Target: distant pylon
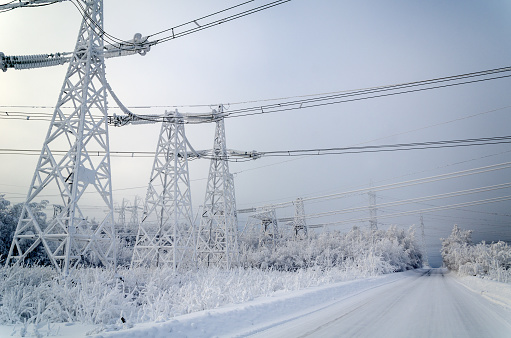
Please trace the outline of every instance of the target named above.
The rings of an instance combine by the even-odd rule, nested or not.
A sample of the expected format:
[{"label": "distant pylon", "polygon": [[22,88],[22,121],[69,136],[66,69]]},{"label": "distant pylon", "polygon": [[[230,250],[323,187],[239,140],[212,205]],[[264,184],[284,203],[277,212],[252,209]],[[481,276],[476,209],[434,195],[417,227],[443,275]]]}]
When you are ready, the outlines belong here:
[{"label": "distant pylon", "polygon": [[234,186],[233,176],[229,173],[229,168],[227,156],[224,121],[223,116],[223,108],[221,105],[218,112],[214,112],[217,116],[215,135],[213,149],[213,157],[211,160],[204,205],[197,236],[197,257],[199,266],[215,266],[225,268],[230,268],[237,264],[239,260],[238,237],[237,221]]},{"label": "distant pylon", "polygon": [[378,230],[377,221],[377,216],[376,199],[376,195],[372,190],[368,192],[369,200],[369,204],[370,219],[369,221],[370,225],[370,230],[374,231]]},{"label": "distant pylon", "polygon": [[125,198],[123,198],[122,201],[121,206],[115,209],[118,211],[118,216],[117,223],[118,229],[122,229],[125,233],[126,227],[126,216],[127,202]]},{"label": "distant pylon", "polygon": [[429,267],[429,263],[426,246],[425,235],[425,229],[424,224],[423,217],[421,214],[420,218],[421,226],[422,251],[423,255],[423,267]]},{"label": "distant pylon", "polygon": [[307,237],[308,233],[305,217],[304,203],[302,198],[297,198],[293,203],[295,207],[295,213],[293,223],[293,236],[298,239],[303,239]]},{"label": "distant pylon", "polygon": [[139,224],[140,222],[138,210],[142,208],[140,205],[140,197],[135,195],[134,200],[132,206],[128,208],[131,210],[130,220],[128,224],[130,228],[138,229]]},{"label": "distant pylon", "polygon": [[[21,262],[39,245],[43,246],[53,266],[65,275],[69,274],[69,269],[83,262],[98,263],[108,266],[115,265],[116,251],[111,179],[108,127],[107,100],[104,57],[100,55],[103,50],[103,0],[84,1],[83,18],[76,44],[50,125],[20,217],[6,263]],[[60,197],[57,204],[63,207],[47,225],[41,222],[30,205],[35,199],[50,194],[56,194]],[[97,206],[93,212],[86,213],[84,204],[93,204]],[[62,150],[67,150],[62,154],[58,152]],[[88,152],[94,151],[94,156]]]},{"label": "distant pylon", "polygon": [[253,237],[258,238],[258,243],[260,247],[266,247],[274,249],[276,248],[279,237],[278,225],[275,208],[271,208],[265,209],[249,216],[247,222],[245,229],[245,232],[247,232],[247,237]]},{"label": "distant pylon", "polygon": [[155,266],[170,267],[176,270],[193,264],[194,256],[193,219],[188,166],[187,144],[182,117],[177,111],[174,113],[166,113],[165,117],[168,121],[162,123],[161,130],[146,197],[142,220],[139,227],[131,264],[132,267],[145,266]]}]

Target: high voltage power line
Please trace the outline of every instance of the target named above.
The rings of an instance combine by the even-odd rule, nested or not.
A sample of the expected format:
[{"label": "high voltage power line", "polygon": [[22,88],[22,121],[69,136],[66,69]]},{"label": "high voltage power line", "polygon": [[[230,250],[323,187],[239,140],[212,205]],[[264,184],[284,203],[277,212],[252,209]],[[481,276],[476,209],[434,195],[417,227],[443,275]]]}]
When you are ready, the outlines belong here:
[{"label": "high voltage power line", "polygon": [[[467,195],[472,194],[497,190],[502,189],[511,188],[511,183],[504,183],[495,185],[482,187],[446,193],[429,196],[408,199],[391,202],[376,204],[373,206],[377,208],[392,207],[415,203],[419,202],[436,200]],[[367,206],[363,206],[361,207],[349,208],[345,209],[335,210],[319,213],[307,214],[305,218],[315,218],[348,213],[367,210]]]},{"label": "high voltage power line", "polygon": [[[474,201],[460,203],[443,206],[429,208],[423,209],[400,212],[378,216],[378,219],[383,219],[404,216],[420,214],[445,210],[456,209],[462,207],[473,206],[500,202],[507,201],[511,200],[511,196],[501,196],[503,197],[498,197]],[[348,223],[365,222],[371,220],[370,216],[363,218],[356,218],[338,221],[319,224],[313,225],[309,225],[309,227],[323,227],[335,225],[340,225]],[[310,217],[307,214],[305,217],[306,218]]]},{"label": "high voltage power line", "polygon": [[[239,159],[235,155],[221,156],[215,155],[209,152],[196,158],[208,159],[217,158],[233,162],[250,161],[262,157],[303,156],[338,155],[368,153],[418,150],[476,146],[503,144],[507,144],[511,143],[511,136],[501,136],[499,137],[477,138],[472,139],[450,140],[410,143],[353,147],[325,148],[294,150],[283,150],[255,152],[253,158],[245,159]],[[154,157],[154,151],[109,151],[111,157]],[[41,150],[29,149],[12,149],[0,148],[0,155],[39,155]],[[100,150],[96,151],[90,150],[91,156],[104,156],[106,151]],[[53,150],[53,154],[65,154],[69,151],[61,150]]]},{"label": "high voltage power line", "polygon": [[[376,192],[400,188],[408,187],[416,185],[435,182],[478,174],[492,172],[499,170],[507,169],[511,168],[511,162],[504,162],[502,163],[454,172],[438,175],[421,178],[412,180],[404,181],[383,185],[366,188],[358,189],[336,193],[302,198],[303,202],[320,200],[322,201],[326,200],[342,198],[346,196],[361,193],[365,193],[371,191]],[[285,202],[272,204],[272,207],[277,208],[282,208],[292,206],[294,202]]]},{"label": "high voltage power line", "polygon": [[[229,110],[228,110],[224,118],[240,117],[265,114],[323,106],[396,95],[460,85],[504,78],[511,77],[511,74],[477,79],[468,81],[459,81],[465,79],[483,77],[491,75],[510,72],[511,67],[503,67],[493,69],[438,78],[416,81],[412,82],[359,89],[334,92],[323,94],[313,94],[277,99],[266,99],[255,101],[236,102],[228,104],[233,105],[269,101],[275,101],[289,99],[293,100],[269,104]],[[50,121],[53,114],[41,112],[35,112],[9,111],[0,111],[0,118],[23,119]],[[54,108],[49,106],[0,105],[0,107],[9,108]],[[161,116],[154,116],[143,118],[152,122],[163,122],[165,117]],[[146,108],[179,107],[177,106],[149,106],[128,106],[127,108],[135,109],[138,108]],[[182,107],[197,107],[206,105],[187,105]],[[440,83],[445,83],[441,85],[436,85]]]},{"label": "high voltage power line", "polygon": [[[250,0],[239,4],[235,5],[178,25],[147,35],[146,38],[162,36],[148,43],[151,46],[156,45],[204,30],[228,22],[256,13],[266,10],[291,1],[292,0],[278,0],[247,9],[243,9],[249,4],[257,0]],[[102,37],[104,41],[123,47],[134,46],[134,42],[119,38],[107,32],[92,19],[87,13],[83,4],[79,1],[71,0],[71,2],[90,28],[98,31]],[[55,1],[43,1],[37,4],[37,1],[27,2],[23,4],[18,4],[18,7],[38,7],[50,5],[64,0],[57,0]],[[12,1],[0,5],[4,6],[16,3],[20,1]],[[6,12],[15,8],[0,9],[0,13]]]},{"label": "high voltage power line", "polygon": [[[146,36],[148,38],[164,35],[150,42],[149,45],[155,45],[169,41],[231,21],[256,13],[260,12],[291,1],[292,0],[277,0],[258,6],[226,15],[219,18],[215,18],[221,15],[237,10],[255,1],[256,0],[250,0],[244,2],[181,24],[153,33]],[[110,34],[96,24],[86,13],[82,4],[78,1],[72,1],[73,5],[77,8],[81,16],[101,32],[105,41],[115,44],[130,46],[134,44],[133,42],[118,38]],[[206,21],[208,19],[211,21]]]}]

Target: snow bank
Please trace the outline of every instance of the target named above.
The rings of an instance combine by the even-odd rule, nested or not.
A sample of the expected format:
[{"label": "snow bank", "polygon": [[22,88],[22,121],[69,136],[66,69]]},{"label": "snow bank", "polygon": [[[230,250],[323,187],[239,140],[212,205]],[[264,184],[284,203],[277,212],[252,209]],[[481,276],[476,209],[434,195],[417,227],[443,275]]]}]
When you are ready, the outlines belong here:
[{"label": "snow bank", "polygon": [[471,291],[480,294],[487,299],[491,301],[507,308],[511,310],[511,284],[490,280],[472,276],[463,276],[457,275],[455,279],[457,281]]},{"label": "snow bank", "polygon": [[[413,272],[406,272],[346,282],[341,282],[319,287],[313,287],[298,291],[281,291],[268,296],[259,297],[247,303],[226,305],[216,309],[202,311],[176,317],[172,320],[161,322],[151,322],[140,324],[135,324],[133,328],[107,332],[102,332],[96,337],[125,337],[129,338],[144,337],[219,337],[226,336],[233,337],[258,332],[266,328],[319,310],[328,306],[332,303],[356,295],[373,288],[398,281],[409,276]],[[246,328],[250,328],[248,333]]]}]

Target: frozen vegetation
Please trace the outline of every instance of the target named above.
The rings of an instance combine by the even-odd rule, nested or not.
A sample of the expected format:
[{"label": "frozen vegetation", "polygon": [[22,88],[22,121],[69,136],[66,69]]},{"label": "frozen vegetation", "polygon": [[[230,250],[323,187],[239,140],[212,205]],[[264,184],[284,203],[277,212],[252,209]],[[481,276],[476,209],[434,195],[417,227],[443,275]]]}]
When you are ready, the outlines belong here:
[{"label": "frozen vegetation", "polygon": [[[314,235],[302,240],[280,239],[274,248],[259,245],[258,238],[240,240],[240,264],[232,270],[210,269],[174,272],[169,269],[155,269],[119,267],[116,272],[101,268],[82,268],[74,270],[68,278],[64,280],[51,266],[44,266],[44,252],[38,252],[26,267],[13,266],[0,268],[0,324],[43,325],[50,323],[74,322],[97,325],[131,325],[136,323],[167,320],[176,316],[202,310],[217,308],[226,304],[238,304],[280,291],[290,291],[411,269],[421,266],[422,254],[416,241],[414,229],[404,230],[393,227],[388,230],[370,231],[354,228],[346,233],[334,232]],[[14,230],[17,208],[3,202],[0,221],[9,225],[1,228]],[[4,243],[2,249],[3,259],[9,247]],[[127,246],[124,250],[126,257],[130,250]]]},{"label": "frozen vegetation", "polygon": [[442,240],[442,248],[441,252],[445,266],[461,275],[476,276],[494,280],[500,282],[511,283],[511,247],[506,243],[501,241],[494,243],[488,244],[484,242],[473,245],[471,237],[473,231],[460,229],[456,224],[449,237]]},{"label": "frozen vegetation", "polygon": [[[213,308],[230,303],[239,303],[282,290],[294,290],[336,282],[410,269],[420,264],[420,256],[413,238],[413,231],[393,230],[372,232],[355,229],[346,234],[337,233],[315,237],[298,242],[288,242],[275,251],[248,249],[243,253],[241,266],[233,270],[208,269],[175,273],[166,269],[132,269],[120,268],[116,273],[100,268],[84,268],[75,270],[65,282],[51,267],[34,266],[30,267],[2,267],[0,285],[0,323],[9,324],[28,322],[78,322],[94,324],[116,324],[121,318],[130,323],[164,320],[177,315]],[[376,248],[370,247],[373,240]]]},{"label": "frozen vegetation", "polygon": [[[134,241],[120,240],[121,247],[117,271],[100,268],[81,267],[75,270],[65,279],[49,266],[43,250],[35,250],[25,266],[0,266],[0,325],[20,335],[57,334],[57,330],[71,328],[58,323],[72,323],[89,327],[79,332],[98,333],[126,329],[134,325],[149,325],[205,310],[217,309],[229,305],[239,307],[264,298],[316,287],[330,287],[338,283],[414,269],[422,266],[422,253],[413,227],[408,230],[391,227],[387,230],[367,231],[355,227],[347,233],[335,232],[312,234],[300,241],[280,236],[276,242],[262,241],[255,234],[240,236],[240,261],[236,268],[229,270],[210,268],[175,272],[170,269],[128,268]],[[463,274],[482,276],[510,283],[510,248],[503,243],[473,245],[470,238],[471,232],[462,230],[455,226],[451,235],[443,241],[442,253],[446,266]],[[0,200],[0,229],[2,233],[0,244],[0,261],[4,262],[20,210],[19,205],[11,206],[6,200]],[[360,283],[362,291],[374,283],[369,281]],[[44,223],[46,216],[40,211],[39,220]],[[44,202],[38,205],[44,210]]]}]

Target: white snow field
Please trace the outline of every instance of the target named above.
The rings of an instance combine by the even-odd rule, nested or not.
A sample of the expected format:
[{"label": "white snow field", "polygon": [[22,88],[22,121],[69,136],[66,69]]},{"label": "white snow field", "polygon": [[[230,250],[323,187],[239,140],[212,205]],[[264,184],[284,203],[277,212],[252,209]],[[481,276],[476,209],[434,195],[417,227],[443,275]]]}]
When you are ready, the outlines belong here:
[{"label": "white snow field", "polygon": [[29,325],[24,334],[21,325],[0,325],[0,337],[37,335],[41,336],[76,337],[92,336],[97,337],[511,337],[511,285],[473,277],[459,277],[445,269],[419,269],[345,282],[340,282],[318,287],[312,287],[296,291],[278,291],[267,297],[260,297],[244,303],[223,306],[212,310],[200,311],[175,317],[168,321],[140,323],[130,327],[116,326],[117,331],[99,325],[63,324],[42,325],[35,330]]}]

